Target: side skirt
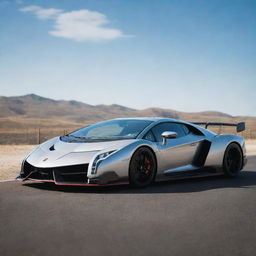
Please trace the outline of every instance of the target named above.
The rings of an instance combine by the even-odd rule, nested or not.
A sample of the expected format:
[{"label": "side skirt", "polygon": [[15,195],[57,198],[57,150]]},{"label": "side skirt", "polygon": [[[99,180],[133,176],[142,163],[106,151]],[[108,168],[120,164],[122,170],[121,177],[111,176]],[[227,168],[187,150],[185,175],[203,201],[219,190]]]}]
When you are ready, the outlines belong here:
[{"label": "side skirt", "polygon": [[183,166],[185,167],[178,168],[173,170],[167,171],[163,174],[157,175],[156,177],[156,181],[172,180],[181,179],[191,178],[204,177],[219,176],[224,174],[219,170],[214,168],[202,167],[201,168],[194,166]]}]

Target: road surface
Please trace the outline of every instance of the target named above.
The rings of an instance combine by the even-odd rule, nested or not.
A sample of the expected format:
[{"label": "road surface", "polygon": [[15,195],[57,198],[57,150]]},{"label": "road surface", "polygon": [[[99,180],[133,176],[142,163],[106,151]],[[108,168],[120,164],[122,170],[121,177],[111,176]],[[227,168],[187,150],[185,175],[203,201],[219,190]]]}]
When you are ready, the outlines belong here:
[{"label": "road surface", "polygon": [[32,182],[22,183],[13,181],[0,183],[0,256],[15,255],[23,256],[38,255],[50,256],[81,255],[184,255],[233,255],[256,255],[256,156],[251,156],[244,171],[238,177],[230,179],[224,177],[204,178],[158,183],[148,188],[142,189],[133,189],[126,186],[101,188],[79,187],[58,187],[54,185]]}]

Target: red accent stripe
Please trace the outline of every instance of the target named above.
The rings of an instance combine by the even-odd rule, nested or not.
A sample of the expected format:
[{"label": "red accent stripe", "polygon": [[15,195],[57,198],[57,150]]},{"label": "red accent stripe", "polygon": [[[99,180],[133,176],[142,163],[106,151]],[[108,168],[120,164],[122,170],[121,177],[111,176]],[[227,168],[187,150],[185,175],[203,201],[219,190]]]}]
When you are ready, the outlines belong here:
[{"label": "red accent stripe", "polygon": [[123,185],[127,185],[130,183],[123,183],[107,184],[74,184],[62,183],[58,183],[52,180],[44,180],[28,178],[28,180],[40,182],[46,182],[55,183],[55,185],[62,186],[92,186],[101,187],[118,186]]}]

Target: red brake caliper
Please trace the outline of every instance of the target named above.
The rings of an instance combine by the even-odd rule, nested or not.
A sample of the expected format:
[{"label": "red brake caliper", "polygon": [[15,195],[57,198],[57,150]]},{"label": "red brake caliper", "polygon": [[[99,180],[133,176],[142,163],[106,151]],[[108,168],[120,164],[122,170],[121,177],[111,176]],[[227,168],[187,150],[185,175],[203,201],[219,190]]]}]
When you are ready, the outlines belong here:
[{"label": "red brake caliper", "polygon": [[148,174],[151,168],[151,161],[147,159],[145,159],[146,166],[145,169],[145,174]]}]

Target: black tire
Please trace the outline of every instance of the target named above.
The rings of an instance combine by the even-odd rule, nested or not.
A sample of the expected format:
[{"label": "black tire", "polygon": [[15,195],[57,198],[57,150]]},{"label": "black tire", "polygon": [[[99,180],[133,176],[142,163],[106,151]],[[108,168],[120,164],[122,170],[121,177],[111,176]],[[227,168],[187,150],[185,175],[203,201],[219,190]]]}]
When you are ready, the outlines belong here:
[{"label": "black tire", "polygon": [[233,177],[237,175],[239,173],[243,166],[243,154],[241,148],[235,143],[230,143],[226,149],[224,156],[223,163],[223,170],[226,176]]},{"label": "black tire", "polygon": [[136,151],[135,152],[132,157],[130,162],[129,175],[129,181],[131,186],[136,187],[145,187],[151,184],[155,179],[157,167],[155,156],[151,150],[145,147],[141,147]]}]

